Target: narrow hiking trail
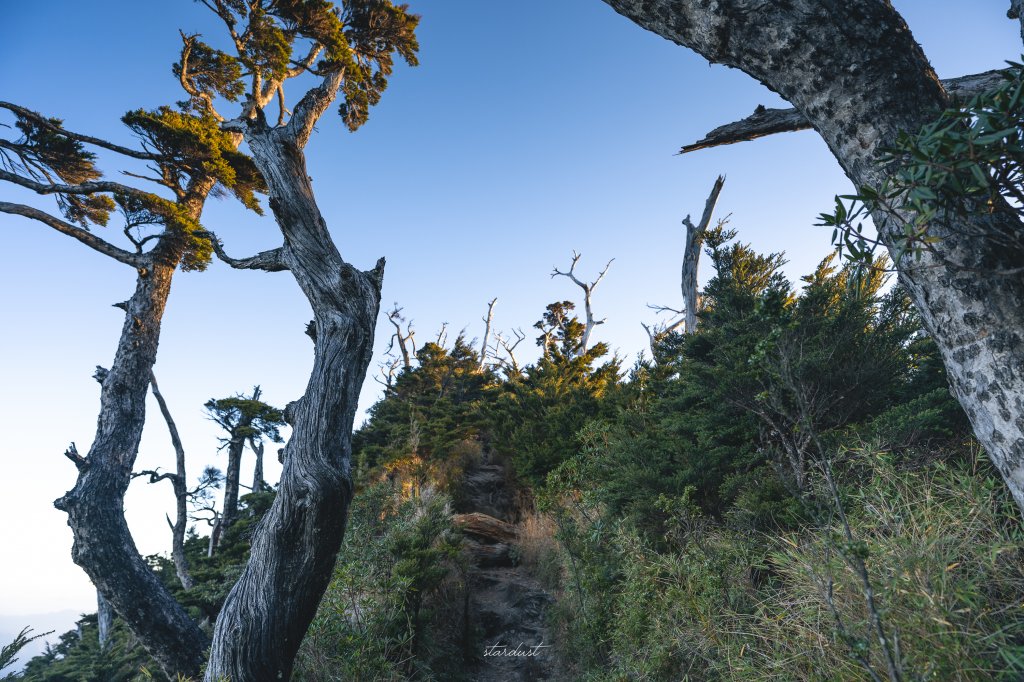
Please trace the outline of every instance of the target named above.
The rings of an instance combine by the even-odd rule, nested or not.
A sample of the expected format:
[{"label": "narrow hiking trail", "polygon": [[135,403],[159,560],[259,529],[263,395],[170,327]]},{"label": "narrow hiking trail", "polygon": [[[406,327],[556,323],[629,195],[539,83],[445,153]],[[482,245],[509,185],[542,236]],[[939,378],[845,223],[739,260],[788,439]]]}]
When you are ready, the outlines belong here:
[{"label": "narrow hiking trail", "polygon": [[463,488],[463,502],[456,519],[466,535],[466,551],[470,560],[468,580],[471,623],[480,638],[480,659],[470,678],[476,682],[508,682],[558,679],[552,638],[545,625],[545,612],[553,600],[537,579],[515,561],[515,544],[519,511],[503,465],[491,461],[485,456],[483,461],[467,469]]}]

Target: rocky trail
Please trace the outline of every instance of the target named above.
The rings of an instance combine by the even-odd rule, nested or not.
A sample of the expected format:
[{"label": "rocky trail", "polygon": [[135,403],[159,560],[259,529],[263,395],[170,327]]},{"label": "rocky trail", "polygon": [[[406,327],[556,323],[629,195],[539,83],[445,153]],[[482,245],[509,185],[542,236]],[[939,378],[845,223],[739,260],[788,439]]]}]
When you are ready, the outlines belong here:
[{"label": "rocky trail", "polygon": [[485,459],[466,471],[462,509],[455,519],[466,535],[466,550],[470,563],[468,582],[470,592],[472,625],[479,636],[481,650],[479,661],[471,678],[476,682],[508,682],[558,679],[552,638],[545,626],[545,611],[553,600],[537,579],[522,566],[517,565],[515,547],[519,512],[503,466]]}]

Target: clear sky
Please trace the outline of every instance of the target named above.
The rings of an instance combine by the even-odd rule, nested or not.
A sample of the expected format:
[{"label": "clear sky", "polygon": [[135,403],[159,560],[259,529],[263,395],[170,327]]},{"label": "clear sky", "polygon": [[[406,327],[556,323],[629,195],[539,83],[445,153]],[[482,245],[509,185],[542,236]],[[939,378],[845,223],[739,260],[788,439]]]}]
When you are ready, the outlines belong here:
[{"label": "clear sky", "polygon": [[[809,131],[681,156],[673,153],[712,128],[751,113],[756,105],[781,106],[779,99],[742,73],[714,65],[637,27],[597,0],[409,0],[420,15],[421,67],[400,68],[368,124],[354,135],[343,131],[335,115],[323,120],[308,149],[309,167],[323,212],[345,258],[366,269],[386,255],[385,306],[397,301],[414,321],[421,342],[446,322],[471,337],[482,335],[486,302],[496,296],[495,327],[530,329],[548,303],[580,294],[568,280],[549,278],[553,264],[565,268],[574,249],[583,252],[579,275],[592,278],[609,258],[617,259],[594,296],[595,313],[609,320],[596,333],[630,362],[647,344],[640,322],[655,320],[647,302],[678,307],[683,215],[699,213],[716,174],[728,175],[718,207],[744,239],[764,251],[786,251],[794,281],[829,252],[829,234],[812,223],[849,185],[823,143]],[[99,386],[90,378],[95,365],[110,365],[123,315],[110,305],[131,295],[134,272],[39,224],[0,214],[0,378],[0,409],[8,421],[0,446],[0,615],[95,609],[93,588],[70,559],[71,533],[51,502],[74,484],[74,467],[60,455],[72,440],[85,453],[95,428]],[[0,27],[0,98],[64,119],[68,128],[128,144],[132,139],[118,119],[128,109],[159,106],[182,97],[169,70],[179,48],[178,29],[221,37],[205,8],[189,0],[95,0],[91,2],[3,3]],[[202,403],[262,384],[267,400],[280,406],[302,394],[312,353],[303,329],[311,313],[288,274],[237,272],[215,263],[208,272],[177,274],[168,308],[156,372],[182,433],[192,476],[208,462],[223,466],[215,427],[203,418]],[[1017,25],[1005,18],[1006,1],[894,0],[942,78],[996,68],[1022,53]],[[231,255],[247,255],[280,242],[274,222],[240,211],[230,199],[209,203],[203,221],[222,236]],[[170,487],[135,482],[126,501],[128,519],[143,553],[167,552],[171,540],[163,514],[173,506]],[[155,405],[151,405],[138,468],[173,467],[173,453]],[[0,198],[50,207],[31,195],[0,185]],[[361,410],[376,400],[380,388],[370,381],[363,391]],[[378,328],[378,358],[390,335],[384,321]],[[103,166],[112,177],[125,166],[109,163]]]}]

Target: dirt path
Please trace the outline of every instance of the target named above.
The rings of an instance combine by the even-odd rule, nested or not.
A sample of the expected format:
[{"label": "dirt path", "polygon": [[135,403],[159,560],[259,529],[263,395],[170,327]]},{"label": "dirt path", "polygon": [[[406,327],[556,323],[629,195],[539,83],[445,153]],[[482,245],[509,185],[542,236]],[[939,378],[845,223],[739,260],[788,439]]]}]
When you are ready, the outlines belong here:
[{"label": "dirt path", "polygon": [[551,636],[546,630],[544,614],[552,599],[537,580],[522,567],[515,565],[515,526],[517,511],[503,465],[485,461],[467,470],[464,488],[464,500],[461,518],[467,538],[467,549],[472,565],[469,575],[472,623],[480,638],[480,660],[471,678],[476,682],[509,682],[557,679]]}]

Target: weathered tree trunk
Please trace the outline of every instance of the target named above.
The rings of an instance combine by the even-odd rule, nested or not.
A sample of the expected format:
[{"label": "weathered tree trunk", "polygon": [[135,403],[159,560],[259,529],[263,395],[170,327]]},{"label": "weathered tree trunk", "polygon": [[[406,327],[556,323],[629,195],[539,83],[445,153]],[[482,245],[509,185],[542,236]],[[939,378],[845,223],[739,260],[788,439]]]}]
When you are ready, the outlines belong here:
[{"label": "weathered tree trunk", "polygon": [[479,370],[482,371],[485,369],[488,352],[488,347],[493,319],[493,313],[497,298],[494,298],[488,305],[488,310],[487,315],[483,320],[485,323],[485,331],[481,345],[481,349],[479,359]]},{"label": "weathered tree trunk", "polygon": [[109,642],[110,633],[113,627],[114,613],[110,605],[101,592],[97,589],[97,616],[98,638],[99,646],[101,651],[105,651]]},{"label": "weathered tree trunk", "polygon": [[[156,355],[162,316],[178,258],[162,243],[151,255],[148,266],[139,268],[135,294],[125,303],[126,316],[114,361],[102,381],[101,406],[96,435],[87,457],[82,458],[72,446],[67,454],[80,470],[75,487],[55,502],[55,507],[67,512],[74,537],[72,556],[120,616],[139,637],[149,652],[168,673],[198,674],[203,662],[208,639],[166,590],[138,552],[123,515],[123,505],[145,420],[145,403]],[[198,213],[201,204],[191,207]]]},{"label": "weathered tree trunk", "polygon": [[688,214],[683,222],[687,229],[681,273],[681,289],[685,306],[684,329],[686,333],[695,333],[697,324],[697,312],[699,303],[698,286],[698,270],[704,235],[709,227],[712,215],[724,183],[724,176],[718,176],[708,198],[699,224],[694,226]]},{"label": "weathered tree trunk", "polygon": [[[225,473],[225,483],[222,525],[224,530],[230,527],[237,518],[239,497],[241,461],[244,452],[245,436],[233,435],[228,444],[228,461]],[[248,426],[240,423],[240,428]]]},{"label": "weathered tree trunk", "polygon": [[[723,0],[713,3],[673,0],[604,0],[608,4],[643,27],[702,54],[708,59],[741,69],[789,100],[821,135],[855,186],[880,186],[886,173],[879,163],[881,152],[902,131],[917,131],[949,104],[946,93],[906,24],[888,2],[846,2],[839,0]],[[1019,507],[1024,508],[1024,277],[997,275],[1024,262],[1024,254],[975,236],[1020,230],[1016,217],[1005,213],[949,220],[951,227],[937,225],[934,232],[942,240],[918,262],[908,253],[896,262],[901,282],[908,288],[943,356],[953,388],[972,423],[975,433],[1005,479]],[[881,214],[876,217],[882,239],[893,249],[898,226]]]},{"label": "weathered tree trunk", "polygon": [[250,438],[249,442],[250,446],[254,453],[255,457],[252,491],[257,492],[261,491],[266,487],[266,483],[264,479],[264,469],[263,460],[265,449],[265,444],[261,441],[257,441],[256,439]]},{"label": "weathered tree trunk", "polygon": [[151,374],[151,389],[167,425],[176,457],[176,473],[168,477],[172,482],[176,503],[176,520],[172,525],[172,558],[178,578],[185,590],[192,589],[194,582],[190,573],[184,545],[188,522],[188,498],[187,479],[184,448],[178,430],[164,398],[159,389],[155,376]]},{"label": "weathered tree trunk", "polygon": [[[230,592],[218,619],[205,679],[211,682],[226,678],[236,682],[288,679],[300,643],[329,581],[344,532],[349,502],[352,494],[350,438],[359,392],[371,358],[375,323],[379,308],[383,260],[370,272],[361,272],[344,261],[333,243],[315,201],[302,150],[308,131],[297,139],[290,127],[269,128],[261,117],[239,124],[270,190],[270,205],[284,237],[284,245],[250,267],[290,270],[313,308],[316,332],[313,369],[304,396],[286,409],[286,419],[293,425],[277,497],[254,535],[250,559],[239,581]],[[338,87],[329,85],[320,92],[328,103]],[[299,107],[292,121],[301,117]]]}]

